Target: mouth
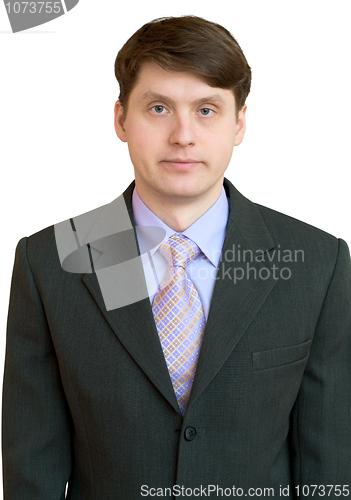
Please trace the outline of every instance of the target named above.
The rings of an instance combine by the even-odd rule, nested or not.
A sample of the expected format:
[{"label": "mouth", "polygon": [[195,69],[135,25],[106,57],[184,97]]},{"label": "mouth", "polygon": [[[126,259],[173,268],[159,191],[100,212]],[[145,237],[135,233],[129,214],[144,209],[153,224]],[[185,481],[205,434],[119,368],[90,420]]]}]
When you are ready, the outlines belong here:
[{"label": "mouth", "polygon": [[195,168],[201,164],[202,162],[194,159],[188,158],[190,159],[170,158],[172,159],[162,160],[161,163],[164,164],[172,169],[183,171],[191,170]]}]

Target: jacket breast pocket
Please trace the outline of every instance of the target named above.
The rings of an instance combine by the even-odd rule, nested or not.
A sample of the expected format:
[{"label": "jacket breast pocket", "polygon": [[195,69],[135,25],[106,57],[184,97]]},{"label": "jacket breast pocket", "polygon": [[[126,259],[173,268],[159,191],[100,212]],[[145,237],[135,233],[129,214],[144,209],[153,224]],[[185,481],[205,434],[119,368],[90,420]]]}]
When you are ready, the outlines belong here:
[{"label": "jacket breast pocket", "polygon": [[306,358],[309,354],[310,348],[312,340],[310,339],[302,343],[286,347],[254,352],[252,354],[252,366],[255,371],[279,367],[300,361]]}]

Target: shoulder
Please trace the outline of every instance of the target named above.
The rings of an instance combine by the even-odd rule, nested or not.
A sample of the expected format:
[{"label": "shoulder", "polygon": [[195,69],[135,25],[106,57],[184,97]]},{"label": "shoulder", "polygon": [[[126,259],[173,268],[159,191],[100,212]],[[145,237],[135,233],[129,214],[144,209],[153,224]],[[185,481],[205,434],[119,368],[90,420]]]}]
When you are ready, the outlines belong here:
[{"label": "shoulder", "polygon": [[247,246],[257,252],[268,251],[269,255],[282,256],[293,265],[298,268],[300,279],[319,279],[324,275],[328,282],[338,262],[343,262],[342,268],[350,265],[350,255],[348,247],[345,241],[329,233],[307,223],[252,201],[241,194],[227,179],[224,185],[229,196],[230,219],[246,242]]},{"label": "shoulder", "polygon": [[314,226],[290,216],[254,202],[244,196],[225,178],[225,187],[229,196],[230,217],[246,240],[245,235],[249,237],[250,241],[257,242],[263,242],[272,244],[293,250],[300,249],[315,257],[335,261],[338,250],[340,244],[347,248],[346,243],[335,236]]},{"label": "shoulder", "polygon": [[318,245],[330,245],[334,246],[337,242],[337,237],[331,234],[305,222],[267,207],[254,203],[272,236],[279,239],[286,239],[291,241],[308,242]]},{"label": "shoulder", "polygon": [[[90,266],[90,257],[87,252],[89,245],[99,251],[103,249],[105,240],[110,236],[133,229],[131,202],[132,184],[120,196],[109,203],[47,227],[21,240],[18,245],[18,251],[27,252],[29,263],[42,270],[57,265],[65,269],[65,263],[76,268],[76,259],[80,266],[73,272],[86,272],[86,262]],[[67,259],[69,256],[69,264]]]},{"label": "shoulder", "polygon": [[328,269],[332,273],[338,260],[343,262],[349,269],[350,265],[350,252],[347,243],[342,239],[307,223],[259,204],[255,204],[267,228],[276,244],[281,250],[299,252],[304,256],[305,263],[309,263],[320,273],[324,270]]}]

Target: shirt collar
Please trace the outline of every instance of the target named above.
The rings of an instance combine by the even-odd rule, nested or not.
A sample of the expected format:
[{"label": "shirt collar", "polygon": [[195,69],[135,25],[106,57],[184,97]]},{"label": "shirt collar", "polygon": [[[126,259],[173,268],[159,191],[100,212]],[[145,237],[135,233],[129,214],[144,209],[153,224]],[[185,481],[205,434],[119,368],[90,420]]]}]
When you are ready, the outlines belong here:
[{"label": "shirt collar", "polygon": [[[212,264],[217,268],[225,236],[225,232],[229,211],[227,199],[223,185],[222,190],[219,197],[212,207],[182,233],[194,241]],[[136,226],[153,226],[160,227],[165,230],[166,234],[164,241],[171,237],[176,232],[156,216],[144,203],[138,195],[136,188],[133,189],[132,200],[133,213]],[[150,248],[150,244],[148,245],[146,231],[141,235],[139,232],[138,237],[139,246],[145,248]],[[141,255],[144,262],[151,256],[145,253]],[[150,250],[151,255],[156,251],[162,242]]]}]

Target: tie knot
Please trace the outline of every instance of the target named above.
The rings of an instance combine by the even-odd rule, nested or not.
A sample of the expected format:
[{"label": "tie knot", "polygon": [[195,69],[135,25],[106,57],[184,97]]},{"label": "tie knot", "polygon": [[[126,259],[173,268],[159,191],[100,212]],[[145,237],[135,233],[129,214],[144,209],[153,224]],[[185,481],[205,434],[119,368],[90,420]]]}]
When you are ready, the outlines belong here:
[{"label": "tie knot", "polygon": [[200,254],[200,250],[196,243],[186,236],[180,233],[175,233],[165,242],[161,244],[159,248],[160,252],[167,260],[169,264],[173,267],[179,266],[185,269],[186,266]]}]

